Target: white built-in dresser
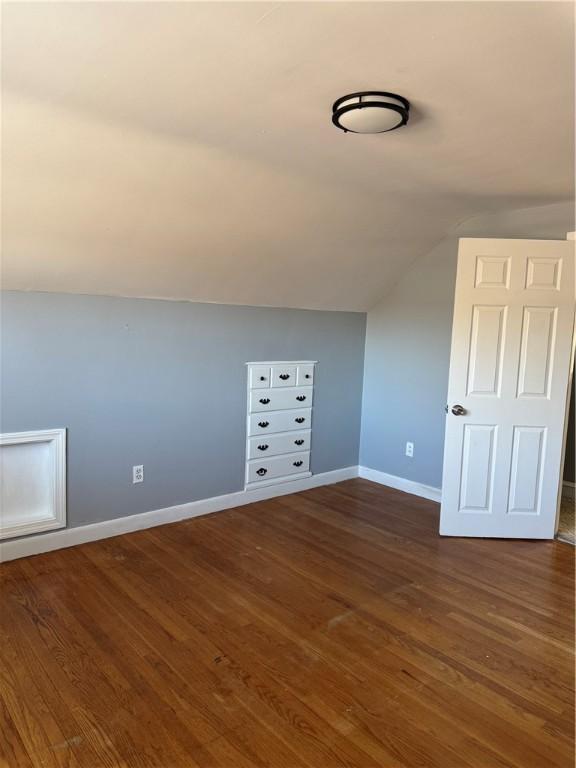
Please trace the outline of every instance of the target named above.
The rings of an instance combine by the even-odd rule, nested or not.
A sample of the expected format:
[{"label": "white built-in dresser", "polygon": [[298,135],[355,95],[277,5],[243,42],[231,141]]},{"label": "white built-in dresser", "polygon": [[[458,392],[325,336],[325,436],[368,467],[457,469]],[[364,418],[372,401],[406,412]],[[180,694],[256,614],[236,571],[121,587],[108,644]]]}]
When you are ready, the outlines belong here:
[{"label": "white built-in dresser", "polygon": [[245,483],[247,488],[272,484],[310,476],[310,461],[313,396],[315,361],[292,361],[288,362],[255,362],[247,364],[248,374],[247,438]]}]

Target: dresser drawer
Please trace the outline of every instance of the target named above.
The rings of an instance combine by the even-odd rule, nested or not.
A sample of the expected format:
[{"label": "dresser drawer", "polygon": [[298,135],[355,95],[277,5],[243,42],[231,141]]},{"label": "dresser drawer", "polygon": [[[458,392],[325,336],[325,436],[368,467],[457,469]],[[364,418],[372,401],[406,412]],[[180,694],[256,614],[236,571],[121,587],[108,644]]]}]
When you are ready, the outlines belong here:
[{"label": "dresser drawer", "polygon": [[296,377],[297,367],[294,365],[273,365],[271,371],[271,387],[294,387],[296,384]]},{"label": "dresser drawer", "polygon": [[249,367],[249,386],[251,389],[256,388],[265,388],[271,386],[271,367],[263,365],[254,365]]},{"label": "dresser drawer", "polygon": [[305,451],[284,456],[279,456],[268,459],[258,459],[248,462],[246,482],[251,483],[274,478],[283,477],[308,471],[309,467],[309,452]]},{"label": "dresser drawer", "polygon": [[302,364],[297,367],[297,373],[296,386],[312,386],[314,379],[314,364]]},{"label": "dresser drawer", "polygon": [[250,392],[250,412],[255,412],[272,411],[297,408],[309,408],[312,404],[312,399],[313,389],[310,387],[292,387],[281,389],[255,389]]},{"label": "dresser drawer", "polygon": [[249,439],[247,459],[254,459],[259,458],[266,459],[271,456],[306,451],[310,450],[310,430],[302,432],[289,432],[281,434],[265,436],[258,436]]},{"label": "dresser drawer", "polygon": [[255,413],[250,415],[249,420],[249,436],[264,435],[281,432],[303,430],[311,428],[311,409],[302,409],[300,410],[290,410],[268,413]]}]

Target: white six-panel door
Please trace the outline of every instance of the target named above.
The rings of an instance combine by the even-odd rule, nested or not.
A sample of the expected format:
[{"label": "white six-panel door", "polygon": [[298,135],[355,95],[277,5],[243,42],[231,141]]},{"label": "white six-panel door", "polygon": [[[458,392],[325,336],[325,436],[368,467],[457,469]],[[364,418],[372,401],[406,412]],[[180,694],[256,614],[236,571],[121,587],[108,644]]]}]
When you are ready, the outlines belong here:
[{"label": "white six-panel door", "polygon": [[554,538],[555,531],[565,420],[573,338],[574,308],[574,241],[553,241],[482,239],[461,239],[459,249],[448,395],[440,533],[444,535],[492,537]]}]

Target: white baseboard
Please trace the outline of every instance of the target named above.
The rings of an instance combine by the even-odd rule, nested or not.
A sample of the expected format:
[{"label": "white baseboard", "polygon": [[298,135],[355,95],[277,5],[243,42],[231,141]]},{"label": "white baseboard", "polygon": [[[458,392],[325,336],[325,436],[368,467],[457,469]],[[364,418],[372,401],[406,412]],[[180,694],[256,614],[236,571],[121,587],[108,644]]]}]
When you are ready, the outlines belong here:
[{"label": "white baseboard", "polygon": [[563,481],[562,494],[569,498],[576,498],[576,483],[569,481]]},{"label": "white baseboard", "polygon": [[314,475],[301,479],[260,488],[254,488],[179,505],[92,524],[27,537],[0,543],[0,563],[27,556],[38,554],[119,535],[240,506],[358,477],[358,466],[352,466]]},{"label": "white baseboard", "polygon": [[440,503],[441,499],[441,489],[434,487],[418,483],[410,480],[361,466],[358,469],[358,476],[365,479],[399,490],[431,500]]}]

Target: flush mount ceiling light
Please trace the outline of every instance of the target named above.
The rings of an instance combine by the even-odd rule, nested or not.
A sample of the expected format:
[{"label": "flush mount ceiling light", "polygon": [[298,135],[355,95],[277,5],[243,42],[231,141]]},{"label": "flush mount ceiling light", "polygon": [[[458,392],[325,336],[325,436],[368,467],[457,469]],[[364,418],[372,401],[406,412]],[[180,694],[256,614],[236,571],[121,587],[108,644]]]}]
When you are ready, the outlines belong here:
[{"label": "flush mount ceiling light", "polygon": [[362,133],[379,133],[391,131],[404,125],[408,122],[410,106],[408,100],[396,94],[377,91],[368,91],[349,94],[338,99],[334,104],[332,110],[332,123],[345,132]]}]

